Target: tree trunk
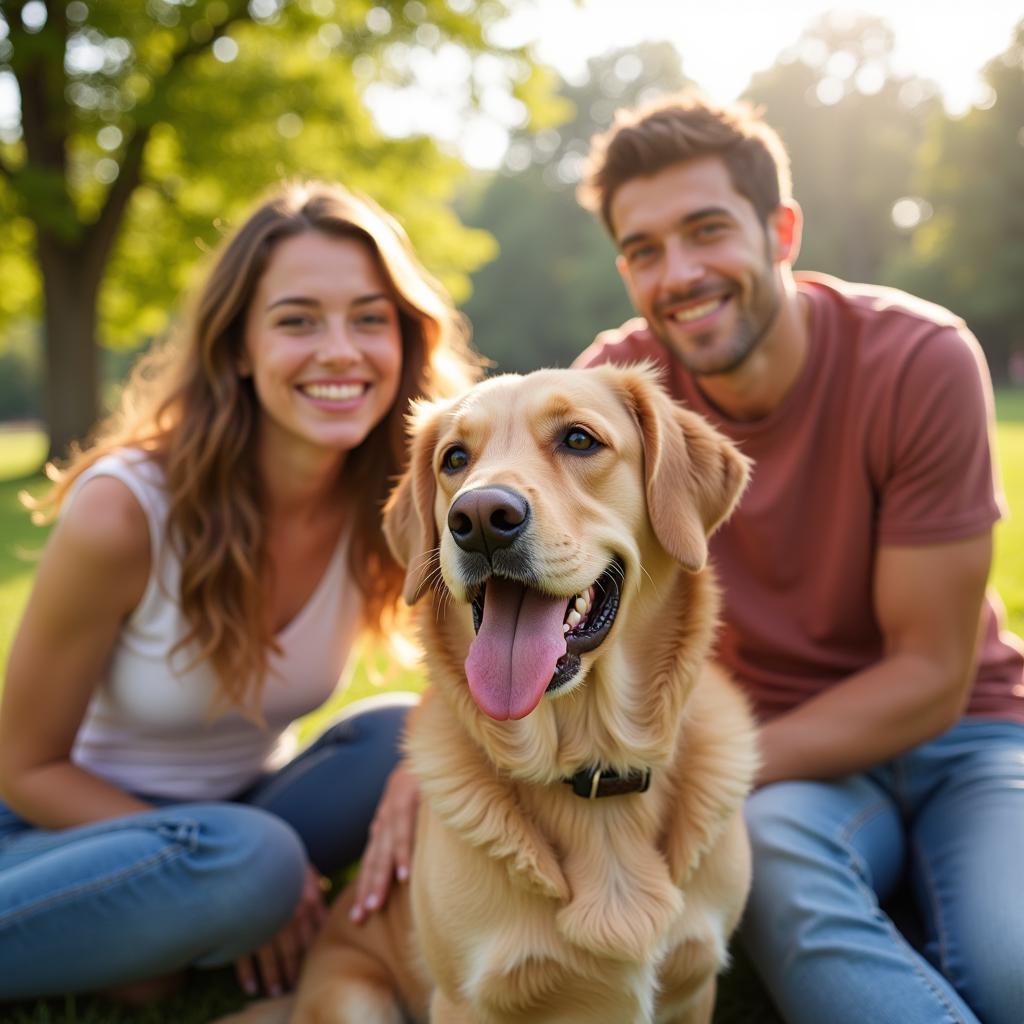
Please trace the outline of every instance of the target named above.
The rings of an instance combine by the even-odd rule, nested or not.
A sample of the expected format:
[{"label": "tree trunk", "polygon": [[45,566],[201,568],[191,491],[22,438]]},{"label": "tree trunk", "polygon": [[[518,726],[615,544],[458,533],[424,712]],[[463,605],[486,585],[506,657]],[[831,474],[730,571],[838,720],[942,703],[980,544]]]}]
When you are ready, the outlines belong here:
[{"label": "tree trunk", "polygon": [[49,459],[61,459],[67,456],[72,442],[84,440],[96,422],[99,412],[99,363],[96,336],[98,285],[93,268],[86,266],[81,248],[40,233],[38,247],[44,297],[44,322],[45,384],[43,408],[49,435]]}]

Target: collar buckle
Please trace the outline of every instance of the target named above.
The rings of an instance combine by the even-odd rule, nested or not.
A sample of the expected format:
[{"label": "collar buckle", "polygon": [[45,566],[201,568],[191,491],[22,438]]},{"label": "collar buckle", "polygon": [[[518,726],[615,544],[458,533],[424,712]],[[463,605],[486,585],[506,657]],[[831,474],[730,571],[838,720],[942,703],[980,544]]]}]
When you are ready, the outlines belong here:
[{"label": "collar buckle", "polygon": [[648,790],[650,784],[651,772],[650,768],[634,769],[622,775],[610,769],[602,768],[596,765],[583,768],[562,781],[571,786],[575,795],[588,800],[633,793],[642,793]]}]

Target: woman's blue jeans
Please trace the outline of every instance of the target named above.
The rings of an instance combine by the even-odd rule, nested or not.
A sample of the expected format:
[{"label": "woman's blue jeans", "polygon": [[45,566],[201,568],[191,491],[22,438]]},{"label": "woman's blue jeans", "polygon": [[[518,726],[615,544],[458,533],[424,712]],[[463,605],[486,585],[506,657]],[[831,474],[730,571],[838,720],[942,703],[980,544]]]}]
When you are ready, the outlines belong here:
[{"label": "woman's blue jeans", "polygon": [[[826,783],[788,782],[765,786],[748,800],[747,817],[754,853],[754,881],[740,936],[787,1024],[1023,1024],[1024,1013],[1024,724],[966,719],[949,732],[869,772]],[[906,939],[881,906],[902,884],[910,889],[920,926],[919,950]]]},{"label": "woman's blue jeans", "polygon": [[233,801],[165,804],[152,811],[59,831],[32,828],[0,803],[0,1001],[108,988],[170,973],[188,966],[223,966],[263,944],[287,922],[298,902],[308,861],[327,875],[359,859],[379,797],[397,758],[401,728],[414,696],[397,694],[371,698],[353,705],[293,761]]}]

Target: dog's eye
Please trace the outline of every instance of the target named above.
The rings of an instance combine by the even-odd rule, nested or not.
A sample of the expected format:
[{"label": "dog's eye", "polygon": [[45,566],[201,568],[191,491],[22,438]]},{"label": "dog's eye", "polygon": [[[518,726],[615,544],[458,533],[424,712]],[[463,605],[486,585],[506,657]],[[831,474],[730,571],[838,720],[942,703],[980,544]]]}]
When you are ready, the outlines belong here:
[{"label": "dog's eye", "polygon": [[453,446],[446,451],[442,459],[441,467],[444,472],[449,473],[455,473],[460,471],[468,465],[469,460],[469,456],[465,449],[460,446]]},{"label": "dog's eye", "polygon": [[591,452],[601,447],[600,443],[587,431],[579,427],[573,427],[566,434],[563,442],[566,447],[575,452]]}]

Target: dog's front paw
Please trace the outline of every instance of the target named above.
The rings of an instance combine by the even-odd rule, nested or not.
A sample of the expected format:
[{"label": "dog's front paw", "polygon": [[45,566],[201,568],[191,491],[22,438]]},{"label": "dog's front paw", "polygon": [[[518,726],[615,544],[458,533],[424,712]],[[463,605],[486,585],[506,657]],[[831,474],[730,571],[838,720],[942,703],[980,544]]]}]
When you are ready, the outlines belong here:
[{"label": "dog's front paw", "polygon": [[[602,865],[604,870],[596,871],[593,862],[576,872],[569,863],[566,871],[574,897],[556,916],[556,927],[568,941],[598,955],[622,961],[642,961],[652,957],[683,910],[683,898],[679,889],[671,882],[664,862],[653,854],[626,874],[613,863]],[[575,880],[585,880],[579,887],[573,884]]]}]

